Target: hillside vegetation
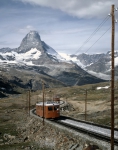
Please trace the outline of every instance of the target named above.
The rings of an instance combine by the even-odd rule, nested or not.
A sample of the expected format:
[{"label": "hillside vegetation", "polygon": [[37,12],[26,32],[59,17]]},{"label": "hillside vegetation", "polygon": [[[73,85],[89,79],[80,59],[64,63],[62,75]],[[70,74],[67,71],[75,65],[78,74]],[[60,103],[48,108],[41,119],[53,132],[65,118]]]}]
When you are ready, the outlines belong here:
[{"label": "hillside vegetation", "polygon": [[[110,88],[108,88],[109,84],[108,82],[104,82],[106,83],[93,84],[81,86],[66,87],[58,88],[45,88],[45,100],[52,100],[52,98],[56,95],[60,96],[60,99],[67,102],[68,107],[64,107],[61,111],[61,115],[66,115],[77,119],[84,120],[85,120],[85,99],[87,99],[87,121],[94,122],[98,124],[106,125],[110,126],[111,119],[110,108],[110,102],[111,104],[110,95]],[[28,138],[25,134],[26,132],[23,126],[27,126],[28,122],[30,122],[29,113],[29,108],[28,95],[29,95],[28,91],[22,91],[22,94],[14,94],[6,98],[1,98],[0,103],[0,135],[0,148],[3,149],[14,149],[14,147],[18,149],[27,148],[32,146],[37,147],[33,142],[29,141],[28,142]],[[37,102],[42,101],[43,97],[42,90],[38,90],[38,91],[30,93],[31,104],[30,109],[35,108],[36,101]],[[115,86],[115,106],[114,104],[115,112],[115,127],[118,128],[118,84],[116,81]],[[16,139],[9,139],[5,138],[6,135],[10,137],[14,137]],[[104,87],[104,88],[97,90],[98,87]],[[20,137],[21,141],[18,141]],[[86,93],[86,89],[87,91],[87,96]]]}]

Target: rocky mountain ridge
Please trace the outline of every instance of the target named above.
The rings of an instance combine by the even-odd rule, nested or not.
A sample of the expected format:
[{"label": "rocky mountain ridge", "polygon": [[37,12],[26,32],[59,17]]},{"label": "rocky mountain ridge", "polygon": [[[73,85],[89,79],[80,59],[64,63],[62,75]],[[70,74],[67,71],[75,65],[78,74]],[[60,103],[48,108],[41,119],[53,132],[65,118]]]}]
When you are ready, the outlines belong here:
[{"label": "rocky mountain ridge", "polygon": [[[90,70],[95,72],[98,73],[100,72],[106,74],[106,75],[110,75],[111,73],[111,52],[107,52],[104,56],[105,57],[102,57],[99,59],[94,63],[86,67],[87,70]],[[118,51],[113,52],[116,54],[114,54],[114,58],[115,72],[115,76],[117,76],[118,74],[118,68],[117,70],[118,64]]]},{"label": "rocky mountain ridge", "polygon": [[81,63],[85,66],[87,66],[93,64],[99,60],[101,58],[105,57],[105,54],[104,53],[100,54],[95,54],[91,55],[83,53],[82,54],[76,55],[70,55],[72,59],[73,58],[76,57],[76,59],[80,60]]},{"label": "rocky mountain ridge", "polygon": [[[93,55],[82,53],[83,54],[73,55],[75,54],[71,55],[66,55],[62,54],[62,57],[63,55],[65,59],[71,60],[80,66],[86,71],[89,72],[89,73],[101,78],[106,78],[106,76],[108,80],[110,79],[111,71],[111,52],[109,51],[105,54],[106,53],[96,54],[91,54]],[[114,57],[115,67],[115,76],[117,80],[118,78],[118,51],[113,52],[115,53]]]},{"label": "rocky mountain ridge", "polygon": [[[39,80],[43,80],[47,83],[47,87],[66,86],[80,85],[96,83],[105,81],[89,74],[75,63],[76,62],[70,61],[68,61],[62,57],[52,48],[44,42],[41,39],[37,31],[30,31],[23,39],[19,47],[17,48],[12,49],[8,48],[4,48],[0,49],[1,72],[9,81],[16,84],[22,88],[25,87],[25,88],[29,88],[33,90],[35,90],[39,89],[40,85],[40,84]],[[13,77],[16,76],[18,81],[23,81],[19,84],[17,81],[16,83],[16,78]]]}]

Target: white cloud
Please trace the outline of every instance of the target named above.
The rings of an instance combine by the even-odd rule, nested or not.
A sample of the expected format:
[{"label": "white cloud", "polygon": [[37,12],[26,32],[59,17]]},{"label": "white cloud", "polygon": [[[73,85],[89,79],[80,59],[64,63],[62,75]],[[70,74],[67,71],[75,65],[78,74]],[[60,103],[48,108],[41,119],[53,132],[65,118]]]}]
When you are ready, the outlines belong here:
[{"label": "white cloud", "polygon": [[26,34],[27,33],[32,30],[35,30],[33,26],[27,25],[27,26],[18,30],[18,32]]},{"label": "white cloud", "polygon": [[75,16],[81,18],[87,18],[96,17],[100,18],[107,15],[109,12],[110,14],[111,9],[111,5],[114,4],[115,4],[117,8],[118,6],[118,0],[87,0],[86,2],[82,0],[19,0],[26,3],[34,4],[42,6],[49,7],[56,9],[58,9],[67,13],[73,16]]},{"label": "white cloud", "polygon": [[[19,46],[20,43],[26,34],[31,30],[35,30],[39,32],[41,39],[56,50],[56,51],[71,54],[77,51],[89,37],[102,21],[111,10],[111,3],[115,3],[116,7],[118,7],[118,0],[11,0],[7,0],[9,5],[0,6],[2,7],[0,18],[1,18],[0,31],[1,38],[0,43],[0,48],[5,47],[10,47],[14,48]],[[86,53],[104,53],[110,50],[111,46],[111,32],[110,30]],[[80,49],[79,53],[85,53],[97,40],[111,25],[111,16],[109,19],[95,35],[95,36]],[[118,41],[117,43],[118,35],[118,29],[117,22],[115,30],[115,34],[116,38],[115,47],[118,48]],[[115,14],[117,20],[118,18],[118,11]],[[102,18],[90,18],[92,17],[104,17]]]}]

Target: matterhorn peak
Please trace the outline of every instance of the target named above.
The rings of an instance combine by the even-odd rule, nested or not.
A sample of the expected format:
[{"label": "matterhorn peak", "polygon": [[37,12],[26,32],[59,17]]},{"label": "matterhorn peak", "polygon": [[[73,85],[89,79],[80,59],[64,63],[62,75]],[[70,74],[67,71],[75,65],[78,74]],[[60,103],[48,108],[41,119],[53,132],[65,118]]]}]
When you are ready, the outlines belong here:
[{"label": "matterhorn peak", "polygon": [[34,39],[41,41],[40,36],[37,31],[30,31],[26,36],[29,40]]},{"label": "matterhorn peak", "polygon": [[18,47],[18,52],[27,52],[29,49],[34,48],[41,49],[42,48],[42,44],[40,36],[38,32],[36,31],[30,31],[23,39],[21,43],[19,49]]}]

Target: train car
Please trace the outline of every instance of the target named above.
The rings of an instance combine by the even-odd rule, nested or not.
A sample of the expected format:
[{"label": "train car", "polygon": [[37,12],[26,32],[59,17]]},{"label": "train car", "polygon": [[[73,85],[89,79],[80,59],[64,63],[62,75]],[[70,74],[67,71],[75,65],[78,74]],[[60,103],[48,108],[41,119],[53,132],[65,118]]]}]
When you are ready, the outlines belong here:
[{"label": "train car", "polygon": [[43,102],[36,103],[36,114],[41,117],[43,117],[47,119],[50,118],[54,118],[52,119],[60,117],[59,103],[52,101],[46,101],[48,102],[44,102],[44,117],[43,114]]}]

